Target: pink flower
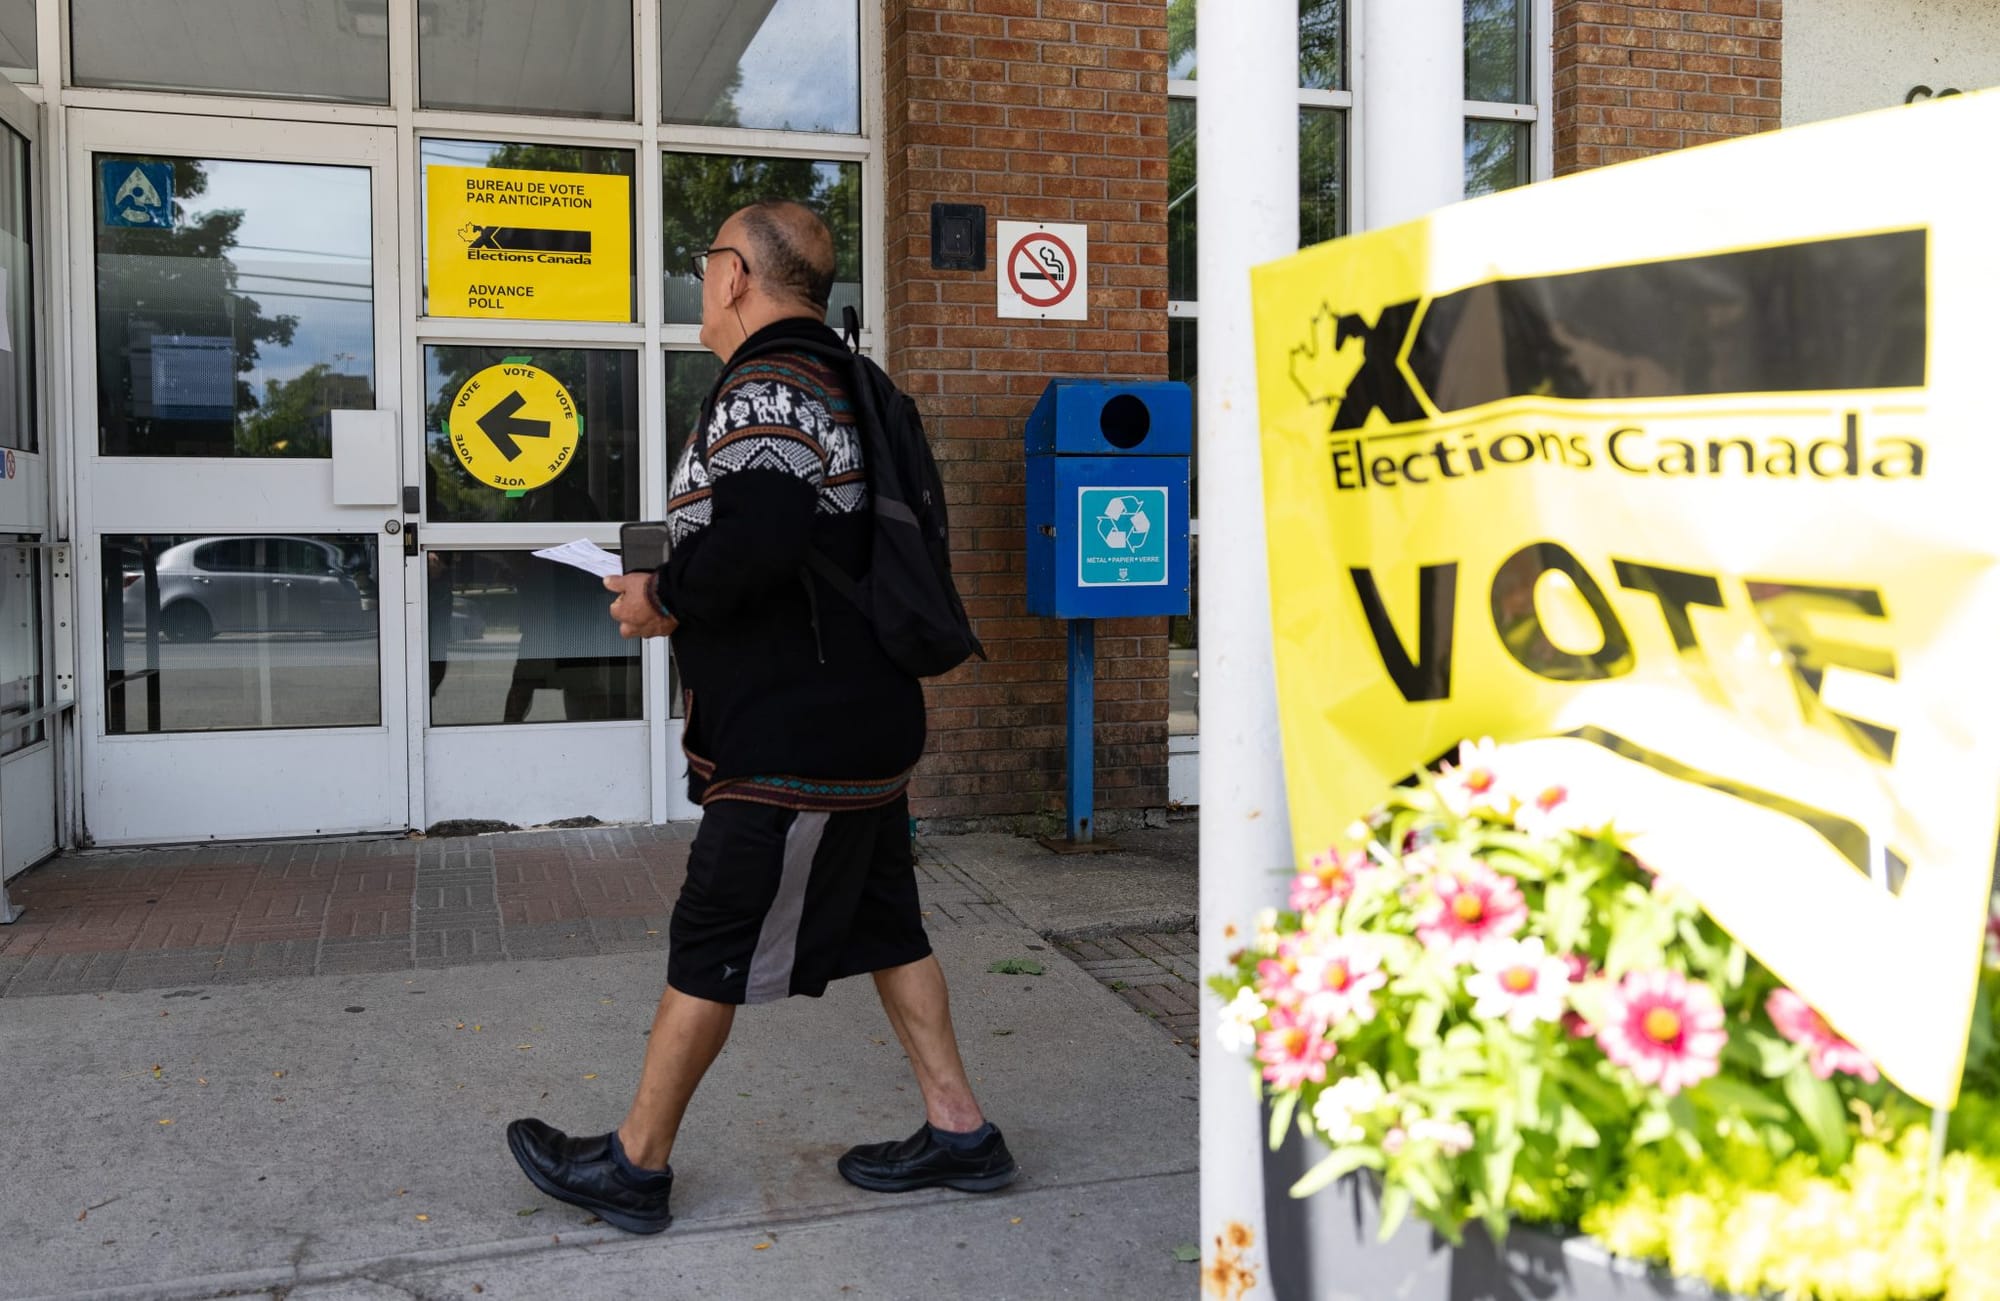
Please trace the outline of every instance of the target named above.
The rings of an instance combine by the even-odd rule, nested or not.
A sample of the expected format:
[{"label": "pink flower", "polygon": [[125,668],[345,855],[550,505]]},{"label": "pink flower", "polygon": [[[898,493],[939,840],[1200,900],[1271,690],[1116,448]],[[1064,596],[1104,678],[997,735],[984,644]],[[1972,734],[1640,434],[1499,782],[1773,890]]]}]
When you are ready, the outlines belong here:
[{"label": "pink flower", "polygon": [[1476,860],[1462,870],[1439,872],[1431,882],[1431,898],[1417,916],[1417,936],[1430,948],[1444,951],[1456,962],[1467,961],[1478,946],[1488,941],[1512,936],[1527,922],[1527,908],[1516,882]]},{"label": "pink flower", "polygon": [[1993,907],[1993,911],[1987,926],[1985,951],[1987,965],[2000,967],[2000,897],[1996,897]]},{"label": "pink flower", "polygon": [[1446,767],[1437,780],[1437,792],[1447,808],[1461,818],[1485,813],[1504,821],[1511,816],[1515,798],[1503,781],[1500,771],[1498,749],[1490,738],[1461,744],[1458,765]]},{"label": "pink flower", "polygon": [[1538,936],[1522,940],[1502,939],[1490,941],[1478,949],[1474,958],[1475,971],[1464,983],[1474,999],[1473,1016],[1483,1018],[1504,1018],[1515,1031],[1526,1032],[1537,1022],[1555,1021],[1562,1016],[1569,977],[1565,959],[1548,955],[1544,943]]},{"label": "pink flower", "polygon": [[1597,1043],[1608,1059],[1669,1096],[1718,1072],[1720,1053],[1727,1041],[1723,1010],[1714,992],[1707,985],[1670,970],[1628,973],[1610,995],[1605,1024],[1597,1029]]},{"label": "pink flower", "polygon": [[1335,849],[1329,849],[1313,856],[1307,870],[1296,876],[1292,883],[1289,902],[1292,909],[1302,913],[1311,912],[1330,903],[1337,904],[1344,902],[1352,893],[1359,875],[1370,867],[1368,856],[1362,850],[1343,853]]},{"label": "pink flower", "polygon": [[1301,998],[1301,992],[1295,985],[1301,969],[1304,937],[1295,933],[1279,941],[1275,955],[1258,962],[1255,985],[1258,996],[1270,1004],[1287,1008],[1295,1007]]},{"label": "pink flower", "polygon": [[1793,990],[1782,988],[1773,992],[1766,1001],[1765,1009],[1777,1030],[1788,1040],[1808,1047],[1810,1068],[1817,1079],[1828,1080],[1837,1072],[1850,1074],[1872,1083],[1878,1079],[1877,1069],[1864,1053],[1832,1029],[1820,1014]]},{"label": "pink flower", "polygon": [[1301,1087],[1305,1082],[1324,1083],[1326,1076],[1326,1064],[1335,1054],[1335,1044],[1325,1036],[1323,1024],[1282,1007],[1273,1007],[1269,1016],[1272,1028],[1259,1034],[1256,1059],[1264,1064],[1263,1078],[1280,1090]]},{"label": "pink flower", "polygon": [[1372,992],[1386,984],[1387,974],[1380,969],[1381,957],[1373,947],[1351,937],[1334,940],[1323,952],[1304,956],[1294,986],[1302,995],[1301,1012],[1331,1025],[1351,1015],[1364,1022],[1374,1016]]}]

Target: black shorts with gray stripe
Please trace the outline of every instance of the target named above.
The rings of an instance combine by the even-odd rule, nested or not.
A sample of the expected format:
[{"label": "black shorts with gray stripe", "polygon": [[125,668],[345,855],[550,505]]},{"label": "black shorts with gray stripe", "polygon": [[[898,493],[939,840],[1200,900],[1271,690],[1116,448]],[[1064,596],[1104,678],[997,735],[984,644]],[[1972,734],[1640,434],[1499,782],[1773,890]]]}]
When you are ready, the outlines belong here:
[{"label": "black shorts with gray stripe", "polygon": [[921,960],[932,951],[921,920],[909,835],[907,798],[873,809],[836,812],[803,812],[731,799],[708,803],[690,852],[686,880],[671,916],[668,984],[687,995],[732,1004],[769,1002],[792,995],[820,996],[830,981]]}]

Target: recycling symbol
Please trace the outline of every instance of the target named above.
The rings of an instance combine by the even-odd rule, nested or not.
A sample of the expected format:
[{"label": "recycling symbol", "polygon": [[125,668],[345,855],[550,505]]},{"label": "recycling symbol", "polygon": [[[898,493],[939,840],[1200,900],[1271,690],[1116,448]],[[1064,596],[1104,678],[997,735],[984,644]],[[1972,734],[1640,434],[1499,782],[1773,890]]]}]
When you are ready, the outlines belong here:
[{"label": "recycling symbol", "polygon": [[1122,495],[1113,498],[1104,505],[1103,512],[1096,520],[1096,527],[1102,541],[1113,550],[1141,551],[1146,547],[1152,524],[1139,497],[1131,495]]}]

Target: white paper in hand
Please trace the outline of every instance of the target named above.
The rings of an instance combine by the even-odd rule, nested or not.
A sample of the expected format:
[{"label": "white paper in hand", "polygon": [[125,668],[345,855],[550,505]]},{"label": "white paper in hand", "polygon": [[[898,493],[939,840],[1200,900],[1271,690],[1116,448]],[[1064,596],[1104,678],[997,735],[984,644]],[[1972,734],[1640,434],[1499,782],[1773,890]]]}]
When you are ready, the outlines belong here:
[{"label": "white paper in hand", "polygon": [[618,576],[624,572],[620,558],[588,540],[576,540],[557,546],[533,551],[535,556],[571,566],[600,577]]}]

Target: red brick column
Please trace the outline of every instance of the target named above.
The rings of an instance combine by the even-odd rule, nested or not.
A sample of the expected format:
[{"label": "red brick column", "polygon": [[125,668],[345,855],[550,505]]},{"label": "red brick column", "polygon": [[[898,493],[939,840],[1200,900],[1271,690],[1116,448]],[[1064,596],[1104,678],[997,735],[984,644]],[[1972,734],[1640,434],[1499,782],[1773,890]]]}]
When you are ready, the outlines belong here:
[{"label": "red brick column", "polygon": [[[1062,624],[1025,614],[1023,430],[1026,416],[1050,376],[1164,379],[1166,366],[1166,6],[1067,0],[885,0],[886,294],[887,368],[919,401],[936,448],[953,518],[958,582],[992,661],[973,664],[931,686],[931,745],[912,792],[917,815],[943,822],[1003,820],[1025,825],[1062,809],[1065,646]],[[1097,640],[1097,808],[1118,818],[1167,803],[1167,656],[1165,619],[1105,622]],[[1076,323],[1001,321],[995,307],[993,220],[1080,222],[1089,224],[1089,320]],[[929,266],[929,209],[935,201],[984,204],[988,214],[988,271],[948,273]]]},{"label": "red brick column", "polygon": [[1632,0],[1626,3],[1557,0],[1554,19],[1555,173],[1560,174],[1777,128],[1780,114],[1782,0]]}]

